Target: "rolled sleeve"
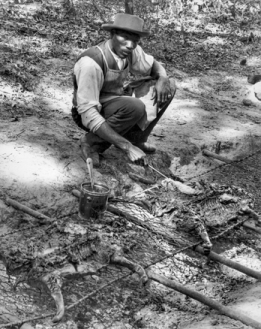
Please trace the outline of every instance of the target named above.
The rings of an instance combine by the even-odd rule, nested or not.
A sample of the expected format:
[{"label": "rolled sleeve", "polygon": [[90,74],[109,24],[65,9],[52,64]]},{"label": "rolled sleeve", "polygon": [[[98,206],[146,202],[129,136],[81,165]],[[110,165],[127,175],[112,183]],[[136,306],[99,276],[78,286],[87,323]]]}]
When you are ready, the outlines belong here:
[{"label": "rolled sleeve", "polygon": [[99,113],[102,107],[99,101],[100,91],[102,87],[104,80],[103,72],[100,67],[91,57],[85,56],[78,61],[75,65],[74,69],[74,73],[76,78],[77,86],[77,92],[76,96],[77,102],[77,109],[82,118],[83,125],[92,131],[96,131],[105,120]]},{"label": "rolled sleeve", "polygon": [[145,53],[142,48],[138,45],[135,49],[132,54],[132,64],[130,68],[131,73],[135,74],[139,74],[145,76],[150,75],[154,60],[154,57]]},{"label": "rolled sleeve", "polygon": [[101,125],[105,120],[99,113],[96,109],[95,107],[91,108],[88,108],[90,109],[86,111],[82,113],[81,112],[81,117],[83,125],[87,127],[90,131],[95,132]]}]

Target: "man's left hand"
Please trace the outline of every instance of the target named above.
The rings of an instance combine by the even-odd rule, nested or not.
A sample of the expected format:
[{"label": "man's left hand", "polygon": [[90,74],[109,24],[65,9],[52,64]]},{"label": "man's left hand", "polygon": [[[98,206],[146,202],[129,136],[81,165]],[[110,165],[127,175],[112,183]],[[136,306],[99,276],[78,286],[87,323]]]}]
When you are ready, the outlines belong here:
[{"label": "man's left hand", "polygon": [[152,96],[153,101],[154,99],[153,105],[155,105],[157,103],[159,106],[172,98],[175,92],[175,90],[171,90],[169,78],[167,77],[161,77],[157,80]]}]

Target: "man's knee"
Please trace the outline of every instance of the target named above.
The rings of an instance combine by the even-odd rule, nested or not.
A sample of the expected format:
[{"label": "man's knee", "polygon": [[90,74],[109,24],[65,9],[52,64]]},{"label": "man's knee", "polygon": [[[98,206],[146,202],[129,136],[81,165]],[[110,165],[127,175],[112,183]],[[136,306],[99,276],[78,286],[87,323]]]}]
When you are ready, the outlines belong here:
[{"label": "man's knee", "polygon": [[132,97],[130,97],[126,105],[126,110],[131,117],[136,121],[137,121],[143,117],[146,112],[145,109],[145,104],[140,100],[136,98]]}]

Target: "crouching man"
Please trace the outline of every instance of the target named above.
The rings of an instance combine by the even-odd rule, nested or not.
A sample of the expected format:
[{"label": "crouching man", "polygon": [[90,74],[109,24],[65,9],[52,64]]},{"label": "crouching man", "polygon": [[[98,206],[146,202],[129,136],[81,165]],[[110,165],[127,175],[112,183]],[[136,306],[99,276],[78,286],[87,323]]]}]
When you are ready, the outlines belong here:
[{"label": "crouching man", "polygon": [[[75,122],[87,132],[81,139],[81,149],[84,159],[91,157],[95,167],[99,166],[99,155],[109,148],[112,144],[123,151],[132,162],[144,158],[146,154],[155,152],[155,147],[149,144],[147,140],[151,132],[165,111],[174,96],[176,89],[174,79],[169,79],[163,66],[150,55],[146,54],[138,44],[141,37],[148,37],[150,32],[144,29],[144,21],[137,16],[125,14],[117,14],[114,23],[101,25],[103,29],[111,33],[110,39],[88,49],[79,56],[74,68],[74,93],[72,115]],[[129,73],[143,77],[143,78],[127,84]]]}]

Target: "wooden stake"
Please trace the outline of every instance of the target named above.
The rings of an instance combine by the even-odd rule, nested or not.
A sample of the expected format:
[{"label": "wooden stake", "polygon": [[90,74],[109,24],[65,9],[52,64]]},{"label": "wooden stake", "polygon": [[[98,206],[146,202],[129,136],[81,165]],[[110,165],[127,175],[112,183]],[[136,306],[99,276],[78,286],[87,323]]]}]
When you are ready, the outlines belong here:
[{"label": "wooden stake", "polygon": [[206,156],[208,156],[223,162],[228,163],[232,163],[233,161],[228,159],[225,157],[221,156],[217,154],[204,149],[203,151],[202,149],[202,154]]},{"label": "wooden stake", "polygon": [[[257,271],[251,269],[247,267],[229,259],[216,253],[212,251],[211,251],[208,256],[210,259],[218,262],[236,270],[261,281],[261,273]],[[199,252],[200,254],[204,255],[204,251],[202,247],[201,246],[197,246],[195,249],[195,251]]]},{"label": "wooden stake", "polygon": [[[212,158],[216,159],[225,163],[229,163],[238,168],[244,170],[246,170],[244,167],[237,163],[236,163],[232,160],[230,160],[225,157],[219,155],[215,153],[211,152],[207,150],[203,150],[202,153],[204,155],[208,157],[212,157]],[[250,171],[253,171],[253,168],[249,168],[248,166],[247,170]]]},{"label": "wooden stake", "polygon": [[50,223],[54,221],[55,220],[47,216],[24,205],[23,205],[17,201],[14,200],[10,198],[6,198],[5,200],[6,204],[11,206],[28,214],[36,218],[40,219],[41,223]]}]

